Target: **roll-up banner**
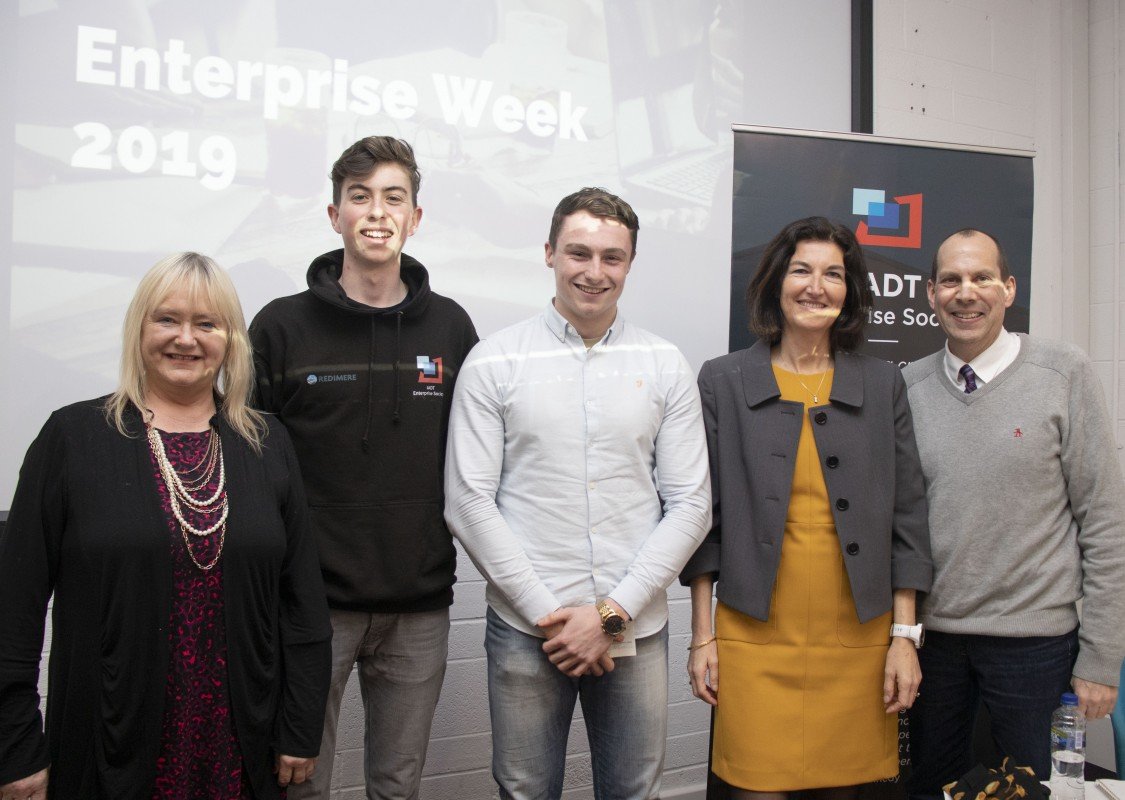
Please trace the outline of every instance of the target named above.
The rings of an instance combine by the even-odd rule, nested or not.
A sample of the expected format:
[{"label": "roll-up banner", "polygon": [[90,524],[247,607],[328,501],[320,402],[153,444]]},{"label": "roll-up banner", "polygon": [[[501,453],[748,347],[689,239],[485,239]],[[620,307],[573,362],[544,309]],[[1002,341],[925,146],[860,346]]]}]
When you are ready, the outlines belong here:
[{"label": "roll-up banner", "polygon": [[747,329],[745,291],[768,241],[789,222],[804,217],[821,215],[850,227],[863,247],[875,301],[860,351],[902,365],[942,348],[944,336],[926,296],[934,251],[951,233],[969,226],[990,233],[1002,244],[1016,282],[1017,298],[1004,317],[1007,330],[1027,332],[1029,311],[1033,197],[1032,153],[1026,151],[968,147],[856,134],[844,134],[736,125],[734,129],[733,221],[729,350],[749,347],[754,338]]}]

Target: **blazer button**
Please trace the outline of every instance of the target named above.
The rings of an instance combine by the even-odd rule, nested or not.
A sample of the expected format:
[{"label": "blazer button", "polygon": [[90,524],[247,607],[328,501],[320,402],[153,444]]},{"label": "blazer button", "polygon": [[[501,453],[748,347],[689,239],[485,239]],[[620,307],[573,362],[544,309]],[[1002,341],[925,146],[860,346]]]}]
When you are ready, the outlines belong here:
[{"label": "blazer button", "polygon": [[849,542],[846,546],[846,552],[850,555],[857,555],[860,549],[858,543],[854,542]]},{"label": "blazer button", "polygon": [[838,467],[839,463],[839,459],[836,455],[832,455],[826,458],[826,463],[829,468],[834,469]]},{"label": "blazer button", "polygon": [[822,425],[826,424],[827,420],[827,416],[825,412],[821,411],[822,412],[817,412],[814,416],[814,420],[817,424]]},{"label": "blazer button", "polygon": [[836,508],[841,511],[846,511],[849,507],[849,500],[841,498],[836,501]]}]

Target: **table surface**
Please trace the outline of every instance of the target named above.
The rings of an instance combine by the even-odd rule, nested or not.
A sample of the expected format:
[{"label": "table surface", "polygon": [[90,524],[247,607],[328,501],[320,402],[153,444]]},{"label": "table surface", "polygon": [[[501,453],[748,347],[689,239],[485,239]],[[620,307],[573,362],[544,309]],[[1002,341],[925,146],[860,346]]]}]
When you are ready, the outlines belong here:
[{"label": "table surface", "polygon": [[[1097,787],[1093,789],[1094,795],[1090,796],[1090,788],[1087,789],[1087,800],[1125,800],[1125,780],[1101,779],[1097,781],[1091,781],[1086,785]],[[1109,791],[1107,792],[1102,790],[1103,785]]]}]

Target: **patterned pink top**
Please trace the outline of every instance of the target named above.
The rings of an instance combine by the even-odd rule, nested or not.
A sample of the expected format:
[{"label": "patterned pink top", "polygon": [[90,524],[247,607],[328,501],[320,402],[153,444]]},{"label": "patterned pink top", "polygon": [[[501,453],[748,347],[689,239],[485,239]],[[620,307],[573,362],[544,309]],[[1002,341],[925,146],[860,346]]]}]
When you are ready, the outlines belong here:
[{"label": "patterned pink top", "polygon": [[[168,528],[173,564],[173,589],[169,631],[170,659],[166,683],[161,745],[152,800],[239,800],[254,796],[243,774],[241,753],[233,721],[228,690],[227,650],[222,583],[222,559],[207,573],[195,566],[186,551],[180,527],[172,512],[169,497],[154,456],[153,463]],[[180,474],[205,457],[212,433],[160,433],[168,460]],[[188,533],[196,560],[206,565],[215,557],[220,531],[203,538]],[[198,528],[207,528],[212,523],[183,506],[184,519]],[[218,469],[202,495],[211,496],[218,484]]]}]

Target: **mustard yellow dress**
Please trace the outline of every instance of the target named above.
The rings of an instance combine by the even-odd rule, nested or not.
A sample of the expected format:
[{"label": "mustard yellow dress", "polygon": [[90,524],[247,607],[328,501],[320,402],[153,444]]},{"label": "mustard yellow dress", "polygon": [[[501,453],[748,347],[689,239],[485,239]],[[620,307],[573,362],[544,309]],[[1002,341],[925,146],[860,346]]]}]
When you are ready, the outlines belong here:
[{"label": "mustard yellow dress", "polygon": [[[808,414],[804,414],[779,566],[767,622],[756,620],[720,603],[716,610],[719,668],[719,690],[713,746],[713,772],[732,786],[759,791],[783,791],[851,785],[894,776],[898,771],[898,717],[885,714],[882,698],[883,677],[892,613],[859,624]],[[813,389],[823,404],[830,391],[832,375],[813,374],[799,376],[774,366],[774,372],[783,399],[812,405]]]}]

